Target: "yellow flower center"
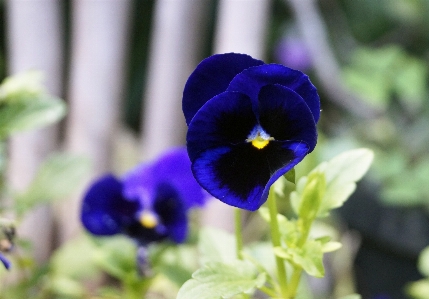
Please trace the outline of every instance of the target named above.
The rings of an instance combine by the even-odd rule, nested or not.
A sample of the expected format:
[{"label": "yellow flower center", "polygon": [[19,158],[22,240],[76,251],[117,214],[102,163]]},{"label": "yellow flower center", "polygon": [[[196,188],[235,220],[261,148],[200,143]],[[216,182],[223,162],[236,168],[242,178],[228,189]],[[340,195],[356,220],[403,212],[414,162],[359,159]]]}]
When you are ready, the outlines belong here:
[{"label": "yellow flower center", "polygon": [[142,226],[146,228],[151,229],[157,226],[158,224],[158,218],[153,212],[149,211],[143,211],[140,216],[140,219],[139,219]]},{"label": "yellow flower center", "polygon": [[251,141],[252,145],[258,149],[262,149],[263,148],[267,145],[268,145],[269,141],[269,138],[268,140],[264,139],[260,136],[258,136],[253,140]]},{"label": "yellow flower center", "polygon": [[268,134],[258,125],[251,132],[246,140],[247,142],[251,142],[252,145],[258,149],[262,149],[268,145],[270,141],[275,139]]}]

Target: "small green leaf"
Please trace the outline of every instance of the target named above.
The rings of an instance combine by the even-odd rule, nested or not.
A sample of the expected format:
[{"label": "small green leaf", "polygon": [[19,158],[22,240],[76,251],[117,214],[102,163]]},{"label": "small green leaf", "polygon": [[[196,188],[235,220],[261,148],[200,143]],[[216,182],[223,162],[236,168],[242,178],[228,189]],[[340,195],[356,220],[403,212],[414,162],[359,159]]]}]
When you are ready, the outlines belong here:
[{"label": "small green leaf", "polygon": [[341,248],[342,246],[342,244],[338,242],[332,241],[322,244],[322,252],[326,253],[327,252],[332,252],[337,250]]},{"label": "small green leaf", "polygon": [[288,181],[294,184],[295,184],[296,179],[295,176],[295,168],[293,168],[287,172],[284,176],[286,179]]},{"label": "small green leaf", "polygon": [[322,201],[318,216],[324,216],[328,215],[330,210],[337,208],[343,205],[343,204],[354,191],[356,187],[356,182],[361,179],[368,170],[372,162],[374,154],[371,150],[363,148],[347,151],[335,157],[326,164],[325,172],[327,185],[326,192]]},{"label": "small green leaf", "polygon": [[15,201],[18,213],[22,214],[35,206],[35,205],[51,201],[65,198],[71,194],[89,171],[90,165],[89,160],[82,156],[63,153],[58,153],[51,156],[42,164],[33,181],[25,192],[16,196]]},{"label": "small green leaf", "polygon": [[265,283],[266,277],[265,273],[258,274],[255,267],[251,263],[244,261],[236,261],[232,263],[227,263],[211,262],[206,264],[200,269],[193,274],[193,278],[187,281],[178,292],[177,299],[215,299],[230,298],[236,295],[244,293],[250,293],[256,288],[260,287]]},{"label": "small green leaf", "polygon": [[281,247],[274,247],[273,250],[276,256],[277,256],[283,259],[287,260],[291,260],[292,256],[288,251],[288,250]]},{"label": "small green leaf", "polygon": [[93,277],[99,273],[95,266],[93,259],[93,255],[95,254],[97,249],[89,237],[85,235],[82,235],[77,238],[70,240],[54,252],[53,256],[51,257],[49,266],[51,272],[57,277],[65,277],[73,279],[83,279]]},{"label": "small green leaf", "polygon": [[326,183],[325,174],[317,171],[312,171],[308,176],[300,179],[299,185],[296,191],[291,193],[291,203],[295,211],[301,219],[313,220],[317,215],[323,198],[326,190]]},{"label": "small green leaf", "polygon": [[401,61],[401,72],[398,72],[393,78],[395,81],[395,92],[399,95],[399,99],[409,111],[416,112],[422,105],[427,97],[427,89],[426,84],[428,76],[427,66],[426,68],[424,61],[408,56],[404,54]]},{"label": "small green leaf", "polygon": [[234,236],[231,234],[221,230],[213,228],[203,228],[200,230],[199,237],[198,248],[201,254],[201,261],[203,264],[210,261],[218,261],[227,263],[237,260],[236,253],[236,244]]},{"label": "small green leaf", "polygon": [[133,279],[137,272],[136,265],[136,248],[134,243],[128,238],[124,236],[119,235],[111,237],[98,239],[99,245],[93,256],[94,263],[100,268],[112,276],[124,281],[128,279]]},{"label": "small green leaf", "polygon": [[420,254],[418,262],[418,267],[420,272],[427,277],[429,277],[429,247],[426,247]]},{"label": "small green leaf", "polygon": [[[299,230],[295,220],[289,220],[283,215],[278,213],[277,218],[277,219],[279,227],[279,231],[281,235],[288,245],[295,244],[297,240],[299,237]],[[262,207],[258,210],[261,216],[266,222],[270,223],[271,220],[268,208],[264,207]]]},{"label": "small green leaf", "polygon": [[4,79],[0,86],[0,102],[7,101],[11,102],[19,100],[23,98],[33,97],[37,97],[43,94],[47,93],[46,89],[43,85],[43,81],[44,77],[42,72],[38,71],[27,71],[15,75],[9,76]]},{"label": "small green leaf", "polygon": [[429,279],[422,279],[415,282],[411,283],[406,287],[406,291],[412,298],[417,299],[426,299],[428,298],[429,290]]},{"label": "small green leaf", "polygon": [[56,295],[62,298],[66,297],[67,298],[82,298],[85,293],[85,289],[83,285],[77,281],[67,277],[55,277],[55,276],[50,278],[47,282],[47,287],[49,287],[50,291]]},{"label": "small green leaf", "polygon": [[309,275],[317,277],[323,277],[325,273],[324,269],[323,260],[323,256],[322,245],[320,242],[313,240],[307,240],[307,241],[302,248],[287,248],[288,253],[292,256],[292,261],[297,264],[301,266]]},{"label": "small green leaf", "polygon": [[169,246],[167,249],[163,250],[158,259],[150,259],[152,267],[156,268],[156,272],[159,272],[163,274],[171,281],[175,283],[179,286],[183,285],[186,281],[190,279],[192,274],[194,270],[198,268],[198,261],[194,257],[198,254],[195,246],[187,245],[183,244],[180,246]]},{"label": "small green leaf", "polygon": [[42,96],[32,98],[20,99],[19,101],[2,103],[0,106],[0,138],[4,138],[13,133],[26,130],[39,128],[59,121],[66,113],[66,105],[61,99],[47,95],[40,95]]}]

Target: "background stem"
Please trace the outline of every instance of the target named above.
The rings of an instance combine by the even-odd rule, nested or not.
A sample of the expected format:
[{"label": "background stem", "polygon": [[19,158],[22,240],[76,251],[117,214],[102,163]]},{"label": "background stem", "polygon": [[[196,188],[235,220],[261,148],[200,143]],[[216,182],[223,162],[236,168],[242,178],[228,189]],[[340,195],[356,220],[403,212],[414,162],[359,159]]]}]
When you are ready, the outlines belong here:
[{"label": "background stem", "polygon": [[235,208],[235,230],[236,244],[236,248],[237,258],[241,260],[242,259],[242,255],[241,253],[243,249],[243,245],[242,228],[242,223],[241,210],[237,208]]},{"label": "background stem", "polygon": [[[281,245],[279,228],[278,223],[277,216],[278,212],[276,202],[276,198],[274,190],[271,189],[269,193],[268,200],[268,206],[270,214],[270,218],[271,236],[273,247],[277,247]],[[277,256],[275,256],[276,263],[279,283],[282,295],[286,298],[288,293],[287,282],[287,277],[285,265],[283,259]]]}]

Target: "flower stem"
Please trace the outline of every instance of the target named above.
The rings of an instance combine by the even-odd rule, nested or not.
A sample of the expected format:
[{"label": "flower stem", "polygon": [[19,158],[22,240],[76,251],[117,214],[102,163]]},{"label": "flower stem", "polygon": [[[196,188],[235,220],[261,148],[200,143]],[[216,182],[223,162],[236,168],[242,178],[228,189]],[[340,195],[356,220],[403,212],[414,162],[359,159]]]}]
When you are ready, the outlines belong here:
[{"label": "flower stem", "polygon": [[[242,226],[242,223],[241,210],[237,208],[235,210],[235,227],[236,247],[236,253],[237,257],[239,260],[243,260],[243,256],[242,252],[243,248]],[[251,295],[243,293],[242,295],[244,299],[249,299]]]},{"label": "flower stem", "polygon": [[[295,298],[299,285],[302,274],[303,269],[302,267],[298,265],[294,265],[294,271],[293,271],[289,285],[289,297],[291,298]],[[303,231],[301,236],[297,244],[298,247],[301,248],[304,246],[308,238],[310,231],[311,226],[314,219],[307,219],[306,223],[305,224],[307,225],[303,225]]]},{"label": "flower stem", "polygon": [[[275,192],[272,188],[269,193],[268,200],[268,206],[270,214],[270,218],[271,236],[273,248],[274,247],[282,246],[281,245],[279,227],[277,217],[278,212],[277,208]],[[277,256],[275,256],[276,263],[277,267],[277,271],[279,283],[282,295],[285,299],[289,298],[288,297],[287,277],[285,265],[283,259]]]},{"label": "flower stem", "polygon": [[242,258],[243,260],[242,253],[243,247],[242,228],[242,223],[241,210],[237,208],[235,208],[235,228],[236,246],[236,250],[237,258],[241,260]]}]

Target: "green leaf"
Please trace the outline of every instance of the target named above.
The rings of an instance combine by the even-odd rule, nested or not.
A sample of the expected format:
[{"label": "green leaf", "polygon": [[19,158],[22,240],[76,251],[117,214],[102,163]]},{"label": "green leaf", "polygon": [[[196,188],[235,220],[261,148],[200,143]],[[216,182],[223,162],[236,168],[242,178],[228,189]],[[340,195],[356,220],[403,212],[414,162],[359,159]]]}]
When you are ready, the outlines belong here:
[{"label": "green leaf", "polygon": [[332,241],[322,244],[322,252],[326,253],[327,252],[332,252],[337,250],[341,248],[342,246],[342,244],[338,242]]},{"label": "green leaf", "polygon": [[295,184],[296,179],[295,176],[295,168],[293,168],[287,172],[284,176],[286,179],[288,181],[294,184]]},{"label": "green leaf", "polygon": [[82,181],[85,175],[89,172],[90,166],[89,160],[83,156],[64,153],[58,153],[52,155],[42,164],[33,181],[24,193],[17,195],[15,199],[16,208],[19,214],[22,214],[38,204],[49,202],[54,200],[63,199],[71,194]]},{"label": "green leaf", "polygon": [[124,281],[129,279],[134,280],[134,278],[137,274],[136,261],[135,259],[136,255],[136,248],[134,243],[128,238],[121,235],[111,237],[98,239],[99,245],[93,256],[94,262],[97,266],[112,276],[120,280]]},{"label": "green leaf", "polygon": [[10,102],[19,100],[23,98],[36,97],[48,93],[42,83],[44,78],[43,73],[39,71],[27,71],[11,76],[4,79],[0,86],[0,103],[6,101]]},{"label": "green leaf", "polygon": [[[288,247],[295,247],[301,234],[300,228],[295,220],[288,220],[283,214],[278,214],[277,217],[279,227],[279,231],[282,238]],[[262,206],[258,211],[263,219],[269,223],[270,223],[270,216],[268,208]]]},{"label": "green leaf", "polygon": [[428,298],[429,290],[429,280],[427,279],[422,279],[417,281],[410,284],[406,287],[406,291],[412,298],[417,299],[426,299]]},{"label": "green leaf", "polygon": [[402,65],[401,72],[399,72],[394,76],[395,84],[395,90],[398,95],[401,101],[409,111],[416,112],[422,105],[427,97],[427,91],[426,84],[428,76],[427,66],[425,65],[424,61],[410,57],[405,56],[402,60]]},{"label": "green leaf", "polygon": [[301,219],[310,221],[314,220],[317,215],[323,198],[326,190],[326,183],[325,174],[317,171],[312,171],[307,177],[301,178],[296,191],[291,193],[291,203],[294,210]]},{"label": "green leaf", "polygon": [[150,259],[152,267],[156,268],[156,272],[159,272],[165,275],[171,281],[175,283],[179,286],[183,285],[186,281],[190,279],[192,274],[198,267],[198,261],[194,258],[198,254],[195,246],[185,245],[179,246],[171,246],[162,252],[158,261],[156,260]]},{"label": "green leaf", "polygon": [[304,192],[310,192],[309,197],[315,196],[315,198],[322,193],[321,189],[323,185],[323,182],[316,183],[316,181],[312,183],[313,187],[309,191],[305,191],[308,184],[309,178],[311,178],[310,182],[317,179],[320,180],[317,173],[324,174],[326,181],[326,190],[321,201],[318,216],[323,217],[327,216],[331,210],[340,207],[354,191],[356,187],[356,182],[362,178],[369,168],[373,159],[373,152],[368,149],[362,148],[347,151],[335,157],[328,162],[324,162],[311,171],[307,177],[302,177],[298,182],[296,190],[291,195],[291,201],[294,211],[299,215],[313,210],[310,203],[301,208]]},{"label": "green leaf", "polygon": [[202,228],[199,233],[199,237],[198,248],[201,254],[200,259],[203,264],[210,261],[218,261],[226,263],[231,262],[237,260],[236,253],[236,242],[234,236],[231,234],[221,230],[212,228]]},{"label": "green leaf", "polygon": [[63,298],[82,298],[85,294],[85,289],[83,285],[77,281],[66,277],[57,277],[55,276],[50,278],[47,282],[47,286],[52,293]]},{"label": "green leaf", "polygon": [[22,99],[14,102],[5,102],[0,105],[0,138],[4,138],[13,133],[41,127],[57,122],[66,114],[66,105],[61,99],[47,95],[43,95],[38,97]]},{"label": "green leaf", "polygon": [[429,247],[426,247],[420,254],[418,262],[418,267],[420,272],[427,277],[429,277]]},{"label": "green leaf", "polygon": [[309,275],[317,277],[323,277],[325,273],[323,262],[323,253],[322,246],[321,242],[313,240],[307,240],[302,248],[290,248],[286,249],[291,256],[291,260],[295,263],[301,266]]},{"label": "green leaf", "polygon": [[50,260],[50,271],[55,277],[62,278],[60,277],[75,279],[83,279],[93,277],[99,273],[95,266],[93,259],[93,257],[97,249],[89,237],[85,235],[82,235],[77,238],[70,240],[58,249],[54,253]]},{"label": "green leaf", "polygon": [[178,292],[177,299],[215,299],[230,298],[236,295],[244,293],[250,293],[256,288],[260,287],[265,283],[266,277],[265,273],[258,274],[254,266],[248,262],[244,261],[236,261],[232,263],[211,262],[206,264],[200,269],[195,272],[192,279],[187,281]]}]

